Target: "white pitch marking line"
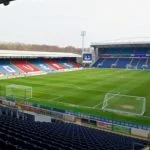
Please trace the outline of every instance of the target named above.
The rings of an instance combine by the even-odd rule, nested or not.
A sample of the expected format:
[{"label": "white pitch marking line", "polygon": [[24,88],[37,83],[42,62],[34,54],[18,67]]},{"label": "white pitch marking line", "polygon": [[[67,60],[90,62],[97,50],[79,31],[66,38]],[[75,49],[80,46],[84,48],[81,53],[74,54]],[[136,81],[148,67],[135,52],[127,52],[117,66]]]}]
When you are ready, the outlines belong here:
[{"label": "white pitch marking line", "polygon": [[78,89],[83,89],[79,86],[77,86],[73,84],[65,84],[59,85],[55,84],[51,84],[50,86],[63,87],[72,87]]},{"label": "white pitch marking line", "polygon": [[91,108],[95,108],[103,103],[104,102],[101,102],[96,105]]},{"label": "white pitch marking line", "polygon": [[50,101],[55,101],[53,100],[59,99],[65,96],[60,96],[50,99]]},{"label": "white pitch marking line", "polygon": [[[36,90],[39,91],[34,93],[41,93],[45,94],[43,93],[48,94],[48,93],[43,92],[45,91],[38,90],[40,91]],[[48,95],[53,95],[58,96],[58,94],[51,93]],[[44,90],[48,92],[50,91],[46,90]],[[62,94],[61,96],[63,96]]]},{"label": "white pitch marking line", "polygon": [[141,117],[150,119],[150,116],[141,116]]},{"label": "white pitch marking line", "polygon": [[73,84],[63,84],[65,85],[69,85],[74,87],[78,89],[83,89],[79,86],[77,86]]},{"label": "white pitch marking line", "polygon": [[[51,99],[47,99],[47,101],[53,101],[57,99],[59,99],[65,96],[58,96],[56,97]],[[32,97],[35,99],[39,101],[41,101],[43,99],[41,98]],[[45,98],[44,97],[44,99],[45,99]]]}]

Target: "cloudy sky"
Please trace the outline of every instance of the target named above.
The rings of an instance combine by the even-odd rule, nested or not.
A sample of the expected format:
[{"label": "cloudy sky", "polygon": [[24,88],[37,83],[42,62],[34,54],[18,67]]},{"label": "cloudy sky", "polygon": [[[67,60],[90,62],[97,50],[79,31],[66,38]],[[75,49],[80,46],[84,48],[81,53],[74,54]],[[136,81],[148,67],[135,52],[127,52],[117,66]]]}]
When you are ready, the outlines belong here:
[{"label": "cloudy sky", "polygon": [[18,42],[31,43],[44,44],[64,46],[70,45],[78,47],[81,47],[81,38],[80,34],[82,30],[86,30],[86,37],[85,42],[87,48],[91,42],[100,42],[112,40],[117,39],[132,38],[137,37],[150,37],[150,0],[16,0],[6,7],[2,5],[0,7],[0,42]]}]

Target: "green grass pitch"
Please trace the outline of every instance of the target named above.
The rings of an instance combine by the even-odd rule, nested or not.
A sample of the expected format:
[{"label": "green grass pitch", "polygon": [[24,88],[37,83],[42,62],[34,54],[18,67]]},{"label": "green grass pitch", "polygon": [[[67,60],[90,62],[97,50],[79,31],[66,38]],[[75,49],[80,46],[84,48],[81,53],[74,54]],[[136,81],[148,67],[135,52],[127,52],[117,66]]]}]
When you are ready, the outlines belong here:
[{"label": "green grass pitch", "polygon": [[[31,86],[32,90],[33,98],[27,101],[47,105],[58,108],[81,112],[81,113],[97,115],[98,116],[102,116],[114,119],[118,119],[123,120],[145,124],[150,124],[150,71],[125,70],[117,69],[86,69],[88,70],[83,70],[70,72],[66,72],[53,74],[44,75],[28,77],[16,78],[14,79],[0,80],[0,86],[3,87],[10,84],[16,84],[20,85]],[[139,117],[133,116],[127,116],[119,114],[104,111],[101,109],[103,104],[104,98],[107,93],[120,93],[126,95],[130,95],[144,97],[146,98],[146,111],[143,116]],[[1,96],[3,93],[1,89]]]}]

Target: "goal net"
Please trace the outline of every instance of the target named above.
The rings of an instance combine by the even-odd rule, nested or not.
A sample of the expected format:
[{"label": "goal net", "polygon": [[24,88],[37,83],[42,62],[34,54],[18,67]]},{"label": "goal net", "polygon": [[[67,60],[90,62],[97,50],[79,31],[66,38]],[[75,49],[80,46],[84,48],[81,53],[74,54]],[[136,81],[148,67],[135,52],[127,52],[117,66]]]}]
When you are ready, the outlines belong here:
[{"label": "goal net", "polygon": [[15,99],[21,98],[24,99],[28,99],[32,98],[32,87],[28,86],[21,85],[11,84],[12,85],[7,85],[6,88],[6,97],[9,97]]},{"label": "goal net", "polygon": [[140,115],[140,116],[144,115],[144,114],[146,110],[146,98],[144,97],[135,96],[125,95],[119,94],[107,93],[105,96],[103,103],[102,110],[112,112],[124,114],[129,115]]}]

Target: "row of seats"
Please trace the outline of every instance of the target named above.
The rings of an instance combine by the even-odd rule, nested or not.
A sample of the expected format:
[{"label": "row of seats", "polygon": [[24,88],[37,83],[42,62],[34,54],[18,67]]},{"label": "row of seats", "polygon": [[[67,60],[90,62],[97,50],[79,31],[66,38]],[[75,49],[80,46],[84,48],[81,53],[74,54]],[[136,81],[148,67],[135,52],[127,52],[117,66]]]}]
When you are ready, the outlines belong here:
[{"label": "row of seats", "polygon": [[20,70],[16,68],[12,63],[11,65],[11,62],[7,60],[0,60],[0,72],[4,74],[13,74],[21,72],[20,71]]},{"label": "row of seats", "polygon": [[94,63],[93,67],[104,68],[124,68],[139,69],[150,69],[150,58],[100,58]]},{"label": "row of seats", "polygon": [[135,48],[137,49],[131,48],[126,48],[122,49],[116,48],[106,48],[108,49],[99,50],[99,53],[102,54],[128,54],[143,55],[150,54],[150,50],[147,48]]},{"label": "row of seats", "polygon": [[6,75],[12,75],[25,73],[40,72],[40,71],[49,72],[57,70],[68,69],[77,68],[81,67],[75,62],[67,61],[66,60],[62,61],[46,59],[33,59],[29,60],[0,60],[0,73]]},{"label": "row of seats", "polygon": [[[3,150],[7,149],[8,150],[22,150],[26,149],[27,150],[31,149],[40,150],[51,150],[49,149],[58,150],[129,150],[133,149],[134,142],[135,143],[139,143],[139,145],[135,145],[136,150],[141,150],[144,146],[150,144],[146,141],[137,139],[116,134],[98,130],[77,125],[70,123],[63,123],[65,122],[54,120],[53,118],[51,123],[41,122],[36,122],[32,120],[25,120],[11,116],[10,115],[1,113],[0,116],[0,149]],[[3,108],[6,109],[8,108]]]}]

